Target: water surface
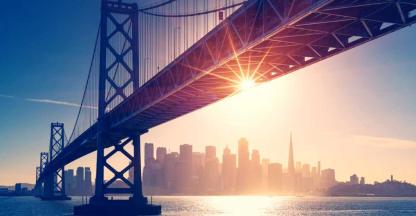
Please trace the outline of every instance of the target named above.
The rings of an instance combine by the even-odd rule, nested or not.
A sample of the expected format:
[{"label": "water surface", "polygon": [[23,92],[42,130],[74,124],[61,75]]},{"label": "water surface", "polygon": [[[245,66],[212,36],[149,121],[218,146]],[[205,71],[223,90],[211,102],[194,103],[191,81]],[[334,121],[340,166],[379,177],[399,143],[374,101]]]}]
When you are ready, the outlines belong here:
[{"label": "water surface", "polygon": [[[161,204],[163,209],[163,215],[174,216],[221,216],[242,215],[265,216],[360,216],[401,216],[416,215],[416,198],[354,198],[332,197],[276,197],[254,196],[212,196],[190,197],[174,197],[153,197],[153,203]],[[73,206],[82,204],[81,197],[75,197],[70,201],[57,201],[53,202],[40,200],[32,197],[0,197],[0,216],[44,216],[71,215]]]}]

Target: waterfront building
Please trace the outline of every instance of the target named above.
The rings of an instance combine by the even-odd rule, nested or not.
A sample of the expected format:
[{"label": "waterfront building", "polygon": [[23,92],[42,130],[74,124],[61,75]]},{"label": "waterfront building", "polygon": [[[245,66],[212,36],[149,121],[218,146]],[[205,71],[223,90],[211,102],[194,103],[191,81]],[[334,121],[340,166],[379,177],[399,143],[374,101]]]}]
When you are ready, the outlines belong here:
[{"label": "waterfront building", "polygon": [[352,174],[354,175],[350,176],[350,180],[349,183],[353,185],[359,184],[359,179],[357,175],[356,174]]},{"label": "waterfront building", "polygon": [[217,157],[216,156],[216,147],[214,146],[207,146],[205,150],[205,167],[203,181],[204,179],[204,189],[206,193],[211,194],[218,193],[220,189],[220,185],[219,162]]},{"label": "waterfront building", "polygon": [[74,174],[74,170],[73,169],[69,169],[65,171],[65,188],[67,195],[69,195],[70,196],[74,194],[75,186],[76,188],[76,183]]},{"label": "waterfront building", "polygon": [[243,193],[247,192],[248,188],[249,178],[249,165],[250,161],[249,156],[249,145],[247,139],[243,138],[241,138],[238,143],[238,166],[237,171],[238,169],[237,178],[237,193]]},{"label": "waterfront building", "polygon": [[158,147],[156,150],[156,159],[159,163],[163,164],[164,162],[164,160],[167,154],[167,149],[164,147]]},{"label": "waterfront building", "polygon": [[92,177],[92,175],[90,167],[85,167],[85,173],[84,190],[85,190],[84,193],[85,195],[89,195],[93,194]]},{"label": "waterfront building", "polygon": [[282,191],[283,177],[283,171],[282,164],[276,163],[270,163],[268,167],[268,192],[274,194],[278,193]]},{"label": "waterfront building", "polygon": [[80,195],[85,195],[84,192],[84,167],[78,167],[76,170],[76,178],[75,176],[76,182],[75,186],[76,185],[75,189],[74,194],[79,196]]},{"label": "waterfront building", "polygon": [[325,169],[321,171],[321,180],[320,178],[321,183],[321,187],[325,188],[329,188],[333,186],[337,183],[335,177],[335,170],[333,169]]},{"label": "waterfront building", "polygon": [[360,185],[365,185],[365,179],[366,178],[362,177],[360,179]]},{"label": "waterfront building", "polygon": [[171,153],[167,154],[165,158],[165,162],[162,167],[162,170],[164,178],[163,183],[163,187],[168,194],[171,193],[176,193],[177,191],[176,187],[177,183],[176,174],[176,167],[179,160],[179,155],[176,151]]},{"label": "waterfront building", "polygon": [[179,159],[176,166],[176,188],[178,193],[185,194],[189,194],[191,193],[193,188],[192,181],[192,145],[186,144],[184,144],[180,146],[180,148]]},{"label": "waterfront building", "polygon": [[262,176],[262,168],[260,162],[260,154],[258,150],[252,150],[251,160],[250,162],[250,166],[249,191],[252,193],[258,193],[261,186]]},{"label": "waterfront building", "polygon": [[154,147],[153,143],[145,143],[144,156],[145,166],[147,165],[151,165],[152,162],[153,164],[154,158]]},{"label": "waterfront building", "polygon": [[261,191],[263,192],[267,192],[268,188],[268,184],[269,168],[270,160],[268,159],[262,159],[261,168],[261,174],[262,178],[261,183]]},{"label": "waterfront building", "polygon": [[231,150],[227,147],[226,147],[223,152],[222,174],[222,178],[223,192],[226,194],[231,194],[235,193],[236,187],[237,170],[236,163],[236,155],[231,153]]}]

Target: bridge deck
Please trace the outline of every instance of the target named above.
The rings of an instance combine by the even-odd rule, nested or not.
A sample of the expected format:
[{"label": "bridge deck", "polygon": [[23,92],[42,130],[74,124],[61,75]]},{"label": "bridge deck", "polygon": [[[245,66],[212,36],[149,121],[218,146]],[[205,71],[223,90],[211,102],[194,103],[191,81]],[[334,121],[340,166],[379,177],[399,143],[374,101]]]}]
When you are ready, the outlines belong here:
[{"label": "bridge deck", "polygon": [[[266,82],[327,58],[412,24],[416,21],[416,0],[284,0],[265,0],[263,1],[250,1],[213,30],[118,106],[106,114],[106,120],[110,122],[110,131],[122,138],[123,131],[130,130],[148,129],[213,103],[238,92],[235,86],[241,79],[241,73],[248,74],[258,83]],[[48,169],[54,169],[96,150],[96,126],[94,125],[71,143],[58,158],[52,161]]]}]

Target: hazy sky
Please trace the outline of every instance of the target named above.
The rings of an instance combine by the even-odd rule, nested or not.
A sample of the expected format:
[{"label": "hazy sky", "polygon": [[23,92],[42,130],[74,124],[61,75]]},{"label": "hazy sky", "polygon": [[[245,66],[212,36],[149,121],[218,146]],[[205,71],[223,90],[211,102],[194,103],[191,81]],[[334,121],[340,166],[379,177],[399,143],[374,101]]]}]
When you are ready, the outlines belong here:
[{"label": "hazy sky", "polygon": [[[369,182],[386,180],[391,173],[398,179],[416,183],[416,99],[416,27],[410,27],[299,71],[217,103],[150,130],[143,138],[143,142],[153,142],[157,146],[164,146],[178,152],[178,145],[186,143],[193,144],[195,151],[203,151],[206,145],[217,145],[217,155],[221,157],[223,148],[228,145],[235,153],[239,137],[247,137],[251,148],[260,149],[261,156],[287,165],[289,134],[293,133],[295,160],[314,164],[320,159],[323,168],[335,168],[337,180],[346,180],[353,173],[366,177]],[[53,121],[65,122],[67,133],[71,131],[77,112],[76,104],[81,100],[99,17],[99,1],[74,0],[68,1],[37,1],[15,0],[2,2],[0,11],[0,95],[0,184],[13,184],[17,182],[33,182],[40,151],[46,151],[49,143],[49,124]],[[69,166],[94,166],[94,155],[90,155]]]}]

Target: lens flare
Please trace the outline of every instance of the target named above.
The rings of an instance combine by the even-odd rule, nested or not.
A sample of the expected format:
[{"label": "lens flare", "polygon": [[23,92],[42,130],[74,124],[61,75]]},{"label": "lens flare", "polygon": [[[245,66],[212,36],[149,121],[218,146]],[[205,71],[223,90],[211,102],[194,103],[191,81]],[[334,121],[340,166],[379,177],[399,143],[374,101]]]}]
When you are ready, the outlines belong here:
[{"label": "lens flare", "polygon": [[246,90],[251,88],[255,86],[255,84],[256,84],[254,80],[250,79],[244,79],[240,81],[240,90]]}]

